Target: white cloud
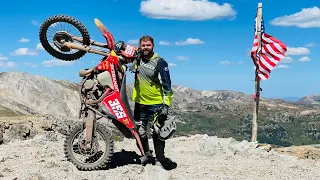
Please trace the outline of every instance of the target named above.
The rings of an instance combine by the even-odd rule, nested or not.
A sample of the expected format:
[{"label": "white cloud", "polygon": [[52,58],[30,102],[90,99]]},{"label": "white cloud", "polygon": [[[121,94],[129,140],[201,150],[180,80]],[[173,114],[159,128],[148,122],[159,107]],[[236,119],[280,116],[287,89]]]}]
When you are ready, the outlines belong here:
[{"label": "white cloud", "polygon": [[7,62],[5,63],[0,61],[0,68],[12,68],[16,67],[16,63],[12,62]]},{"label": "white cloud", "polygon": [[286,56],[289,55],[303,55],[310,54],[310,50],[308,48],[302,47],[295,47],[297,48],[292,47],[288,47],[287,49]]},{"label": "white cloud", "polygon": [[39,24],[37,21],[33,20],[30,22],[34,25],[38,26]]},{"label": "white cloud", "polygon": [[312,60],[309,58],[310,57],[304,56],[302,57],[297,61],[304,62]]},{"label": "white cloud", "polygon": [[308,43],[310,44],[306,44],[305,47],[313,47],[317,45],[314,43]]},{"label": "white cloud", "polygon": [[279,65],[275,67],[281,69],[285,68],[289,68],[289,66],[287,65]]},{"label": "white cloud", "polygon": [[150,18],[157,19],[183,20],[192,20],[197,21],[213,19],[217,19],[228,18],[231,20],[235,19],[236,15],[236,11],[233,9],[231,4],[225,3],[221,5],[215,2],[211,2],[208,0],[149,0],[145,0],[140,3],[140,12],[144,15]]},{"label": "white cloud", "polygon": [[159,45],[170,45],[172,44],[168,41],[161,41],[160,40]]},{"label": "white cloud", "polygon": [[176,59],[179,60],[189,60],[189,57],[183,56],[176,56]]},{"label": "white cloud", "polygon": [[169,67],[174,67],[178,65],[173,63],[168,63]]},{"label": "white cloud", "polygon": [[72,66],[74,63],[74,61],[66,61],[55,59],[51,59],[53,60],[43,61],[42,63],[45,67],[49,67],[60,66]]},{"label": "white cloud", "polygon": [[8,60],[8,57],[3,57],[5,56],[0,55],[0,61],[3,61]]},{"label": "white cloud", "polygon": [[26,42],[30,42],[30,39],[24,38],[24,37],[20,39],[19,42],[25,43]]},{"label": "white cloud", "polygon": [[32,67],[38,67],[38,65],[28,62],[25,62],[24,65]]},{"label": "white cloud", "polygon": [[41,43],[38,43],[36,47],[37,50],[44,50],[44,49]]},{"label": "white cloud", "polygon": [[244,62],[243,61],[239,61],[235,62],[236,61],[232,61],[224,60],[226,61],[221,61],[220,64],[223,65],[228,65],[239,64],[243,64]]},{"label": "white cloud", "polygon": [[204,44],[204,41],[203,41],[199,39],[188,38],[184,41],[178,41],[174,43],[177,45],[190,45],[193,44],[191,45],[198,44]]},{"label": "white cloud", "polygon": [[221,61],[220,64],[225,65],[229,65],[233,63],[227,60],[224,61]]},{"label": "white cloud", "polygon": [[293,62],[293,58],[286,56],[287,57],[283,57],[280,61],[279,63],[292,63]]},{"label": "white cloud", "polygon": [[281,26],[295,26],[301,28],[307,28],[316,27],[320,27],[320,9],[317,7],[315,6],[311,8],[301,8],[303,9],[299,12],[294,13],[294,14],[282,16],[283,17],[278,17],[270,21],[270,22],[272,25]]},{"label": "white cloud", "polygon": [[25,56],[23,55],[33,56],[37,55],[37,52],[35,51],[30,50],[27,48],[20,48],[16,50],[15,51],[10,53],[11,56]]},{"label": "white cloud", "polygon": [[135,39],[131,40],[127,40],[129,41],[126,43],[131,44],[138,44],[139,43],[139,39]]}]

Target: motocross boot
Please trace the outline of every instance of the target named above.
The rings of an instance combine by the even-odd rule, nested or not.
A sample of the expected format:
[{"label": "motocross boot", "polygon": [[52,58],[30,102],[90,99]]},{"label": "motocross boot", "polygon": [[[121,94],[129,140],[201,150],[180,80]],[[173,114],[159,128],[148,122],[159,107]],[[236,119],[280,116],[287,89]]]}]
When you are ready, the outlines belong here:
[{"label": "motocross boot", "polygon": [[[150,161],[152,157],[152,152],[149,147],[149,145],[148,138],[139,138],[141,139],[141,143],[143,148],[143,150],[145,154],[145,156],[143,156],[140,158],[138,159],[140,159],[140,163],[143,165],[145,165],[150,162]],[[136,143],[138,148],[139,150],[139,146],[138,143]]]},{"label": "motocross boot", "polygon": [[154,148],[156,156],[155,160],[155,164],[157,165],[161,165],[165,170],[171,170],[176,168],[177,167],[177,163],[166,157],[165,156],[164,150],[165,148],[165,141],[160,140],[156,138],[153,138],[154,142]]}]

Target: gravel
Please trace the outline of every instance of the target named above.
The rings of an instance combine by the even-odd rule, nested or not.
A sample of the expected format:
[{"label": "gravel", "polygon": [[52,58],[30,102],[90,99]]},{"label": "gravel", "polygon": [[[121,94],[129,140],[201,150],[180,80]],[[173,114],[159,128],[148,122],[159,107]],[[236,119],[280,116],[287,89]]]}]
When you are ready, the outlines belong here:
[{"label": "gravel", "polygon": [[36,180],[57,179],[61,180],[66,179],[70,180],[109,179],[130,180],[137,179],[168,180],[211,179],[257,179],[261,180],[266,179],[307,179],[312,180],[320,179],[320,164],[319,160],[313,160],[299,159],[295,157],[278,153],[273,150],[268,152],[262,148],[256,148],[256,144],[245,141],[237,141],[232,138],[219,138],[214,136],[200,135],[196,135],[188,137],[179,137],[167,140],[166,155],[179,164],[176,169],[169,171],[164,170],[161,166],[153,165],[149,165],[143,166],[135,164],[127,164],[129,158],[134,157],[135,153],[139,153],[134,140],[130,139],[115,143],[115,157],[121,154],[121,158],[115,158],[113,164],[118,166],[107,170],[91,171],[80,171],[76,169],[74,165],[66,160],[63,153],[63,146],[64,135],[54,132],[47,132],[47,134],[37,134],[31,139],[24,140],[18,139],[12,140],[0,145],[0,179],[29,179]]}]

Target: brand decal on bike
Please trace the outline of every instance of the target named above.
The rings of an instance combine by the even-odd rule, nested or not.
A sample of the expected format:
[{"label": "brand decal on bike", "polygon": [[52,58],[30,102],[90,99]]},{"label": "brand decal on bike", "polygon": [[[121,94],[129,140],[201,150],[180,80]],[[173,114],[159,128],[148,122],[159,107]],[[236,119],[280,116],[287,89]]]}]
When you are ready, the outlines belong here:
[{"label": "brand decal on bike", "polygon": [[125,54],[132,56],[134,55],[135,51],[135,50],[134,46],[128,45],[127,45],[125,50]]},{"label": "brand decal on bike", "polygon": [[108,69],[108,65],[107,61],[105,61],[101,62],[98,66],[98,70],[107,70]]},{"label": "brand decal on bike", "polygon": [[113,81],[114,89],[119,92],[117,81],[115,71],[114,66],[112,63],[111,68],[112,77]]},{"label": "brand decal on bike", "polygon": [[124,120],[123,118],[123,123],[126,125],[130,124],[129,123],[128,119],[126,117]]}]

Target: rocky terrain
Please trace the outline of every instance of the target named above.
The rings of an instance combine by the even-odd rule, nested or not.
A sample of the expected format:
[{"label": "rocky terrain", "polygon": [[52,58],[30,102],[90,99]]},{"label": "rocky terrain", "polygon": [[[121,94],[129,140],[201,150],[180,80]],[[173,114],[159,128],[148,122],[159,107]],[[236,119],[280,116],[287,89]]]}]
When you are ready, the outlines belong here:
[{"label": "rocky terrain", "polygon": [[80,105],[79,100],[79,96],[76,90],[76,85],[65,81],[57,81],[46,78],[41,76],[33,75],[23,72],[12,72],[6,73],[2,72],[0,75],[0,116],[6,116],[32,114],[49,114],[63,116],[77,116]]},{"label": "rocky terrain", "polygon": [[134,163],[136,158],[138,158],[138,150],[133,140],[126,139],[120,142],[116,142],[115,149],[115,153],[108,168],[103,170],[86,172],[77,170],[74,165],[67,161],[63,155],[63,135],[53,132],[48,132],[45,134],[39,134],[28,140],[13,140],[0,146],[0,177],[10,180],[15,179],[72,179],[79,180],[98,179],[140,180],[143,179],[165,180],[174,179],[180,180],[189,179],[255,179],[301,179],[316,180],[320,178],[320,161],[308,159],[300,159],[296,157],[278,153],[274,150],[266,151],[264,147],[257,147],[256,144],[245,141],[236,141],[232,138],[219,138],[214,136],[200,135],[195,135],[188,137],[179,137],[171,139],[167,141],[166,155],[178,163],[178,167],[170,171],[166,171],[157,165],[150,165],[142,166]]},{"label": "rocky terrain", "polygon": [[[311,95],[294,102],[277,99],[262,98],[260,115],[258,123],[259,127],[258,138],[259,144],[249,142],[251,131],[252,107],[252,95],[231,91],[199,91],[180,86],[174,86],[175,97],[171,111],[171,115],[176,115],[178,122],[178,131],[175,137],[167,141],[166,155],[178,163],[178,167],[170,171],[164,171],[161,167],[154,165],[141,166],[134,163],[139,153],[133,139],[123,139],[118,132],[108,124],[108,120],[101,119],[113,133],[115,140],[115,153],[108,169],[98,171],[84,172],[77,170],[74,165],[67,161],[63,154],[63,143],[65,134],[78,122],[77,115],[80,103],[76,84],[65,81],[58,81],[22,72],[12,72],[8,73],[0,73],[0,130],[4,130],[3,141],[0,147],[0,179],[75,179],[79,180],[94,179],[182,179],[320,179],[320,154],[318,146],[293,146],[291,145],[312,144],[319,143],[320,125],[319,96]],[[130,98],[132,85],[128,85],[128,93]],[[272,145],[264,146],[260,143],[268,143]],[[130,100],[131,108],[134,104]]]},{"label": "rocky terrain", "polygon": [[[202,91],[180,86],[173,86],[174,96],[173,104],[170,113],[176,115],[179,128],[178,129],[177,135],[199,134],[206,134],[221,137],[233,137],[238,140],[250,140],[253,103],[253,95],[227,90]],[[76,118],[80,104],[77,89],[77,84],[66,81],[58,81],[39,76],[33,75],[23,72],[7,72],[5,73],[0,73],[0,116],[4,117],[25,115],[29,116],[43,114],[72,118]],[[319,143],[320,137],[320,104],[319,99],[320,95],[310,95],[293,102],[282,99],[261,98],[258,125],[258,140],[262,143],[268,143],[283,146],[312,144]],[[131,97],[132,85],[127,86],[128,97]],[[133,108],[133,102],[129,99],[132,110]]]}]

